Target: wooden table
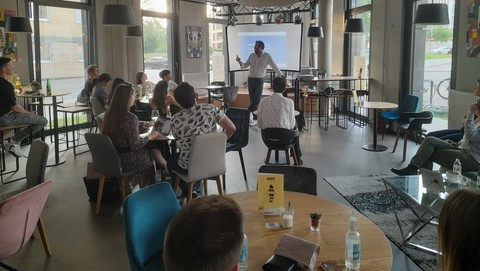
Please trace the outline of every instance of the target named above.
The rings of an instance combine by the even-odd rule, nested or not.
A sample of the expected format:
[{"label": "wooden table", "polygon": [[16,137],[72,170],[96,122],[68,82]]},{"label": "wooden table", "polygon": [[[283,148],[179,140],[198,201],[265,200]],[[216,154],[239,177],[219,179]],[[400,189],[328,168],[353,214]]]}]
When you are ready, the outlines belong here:
[{"label": "wooden table", "polygon": [[379,152],[384,151],[388,149],[388,147],[382,145],[378,145],[377,142],[378,120],[377,114],[379,109],[393,109],[398,107],[398,105],[394,103],[384,102],[363,102],[365,103],[359,105],[360,108],[374,109],[374,120],[373,127],[374,125],[373,140],[373,144],[367,144],[363,146],[363,149],[370,151]]},{"label": "wooden table", "polygon": [[[262,270],[262,266],[273,253],[283,234],[285,233],[320,244],[320,253],[317,263],[328,261],[336,261],[343,266],[345,254],[345,235],[349,226],[349,214],[352,209],[344,205],[316,196],[293,192],[285,192],[284,201],[287,206],[289,201],[295,210],[293,228],[289,229],[267,230],[265,226],[266,222],[281,222],[281,216],[263,216],[263,212],[257,209],[257,192],[244,192],[227,195],[238,203],[243,213],[244,219],[244,226],[248,239],[248,270]],[[361,270],[390,270],[392,266],[392,254],[390,244],[381,230],[372,221],[358,213],[358,228],[361,235]],[[314,232],[310,230],[308,213],[317,212],[322,214],[320,232]]]},{"label": "wooden table", "polygon": [[[19,97],[28,98],[35,98],[39,100],[39,115],[43,115],[43,103],[45,98],[52,97],[52,104],[54,131],[53,130],[54,136],[55,158],[54,163],[46,166],[54,166],[59,165],[64,163],[65,161],[61,161],[59,155],[59,148],[58,127],[57,104],[57,97],[61,96],[65,96],[70,94],[70,92],[62,90],[55,90],[49,95],[35,95],[29,94],[24,92],[16,95]],[[43,135],[41,140],[44,140]]]}]

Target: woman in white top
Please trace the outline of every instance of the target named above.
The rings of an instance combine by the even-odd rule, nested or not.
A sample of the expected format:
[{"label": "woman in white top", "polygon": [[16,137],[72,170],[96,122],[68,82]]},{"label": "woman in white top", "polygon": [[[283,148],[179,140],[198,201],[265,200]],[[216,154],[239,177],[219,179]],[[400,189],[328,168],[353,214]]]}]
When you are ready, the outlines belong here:
[{"label": "woman in white top", "polygon": [[[150,107],[154,110],[159,110],[160,114],[165,117],[169,111],[169,105],[174,105],[182,109],[182,108],[171,94],[168,93],[168,84],[166,81],[160,80],[156,85],[153,91],[153,96],[149,101]],[[178,112],[171,112],[173,114]]]}]

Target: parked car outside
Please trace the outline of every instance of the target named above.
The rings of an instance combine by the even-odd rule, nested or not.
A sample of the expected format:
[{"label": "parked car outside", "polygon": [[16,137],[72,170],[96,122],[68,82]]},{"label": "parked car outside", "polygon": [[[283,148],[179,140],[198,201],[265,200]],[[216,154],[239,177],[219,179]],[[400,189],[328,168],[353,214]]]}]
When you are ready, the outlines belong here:
[{"label": "parked car outside", "polygon": [[164,57],[152,57],[144,62],[146,70],[147,69],[164,69],[168,68],[168,59]]},{"label": "parked car outside", "polygon": [[444,46],[440,47],[436,49],[431,50],[431,53],[438,54],[451,54],[452,52],[452,47],[448,46]]}]

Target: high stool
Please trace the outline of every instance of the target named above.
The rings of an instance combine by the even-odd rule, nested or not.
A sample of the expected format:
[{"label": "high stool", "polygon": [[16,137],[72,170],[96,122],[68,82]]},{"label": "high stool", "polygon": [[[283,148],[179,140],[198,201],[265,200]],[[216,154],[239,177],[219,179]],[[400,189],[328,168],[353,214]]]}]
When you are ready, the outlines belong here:
[{"label": "high stool", "polygon": [[[72,148],[75,156],[77,155],[76,148],[83,145],[87,145],[86,144],[79,144],[80,134],[76,140],[75,136],[75,132],[74,128],[75,122],[75,116],[77,119],[77,124],[79,124],[79,114],[82,113],[90,114],[91,112],[91,107],[83,106],[73,106],[71,107],[62,107],[58,109],[58,112],[63,113],[64,113],[65,126],[66,142],[66,150],[70,149],[69,145],[70,139],[69,141],[68,120],[68,114],[71,114],[72,137],[72,141],[71,141],[73,146]],[[82,152],[77,154],[80,154],[86,152],[86,151]]]},{"label": "high stool", "polygon": [[[14,131],[17,129],[29,127],[29,125],[12,125],[8,126],[4,126],[0,127],[0,147],[1,149],[0,154],[0,158],[1,162],[0,165],[0,180],[2,184],[8,183],[10,182],[4,182],[3,179],[3,175],[17,172],[19,169],[19,158],[15,156],[14,156],[16,160],[16,164],[15,169],[5,172],[6,170],[6,164],[5,155],[6,151],[4,141],[9,138],[13,137]],[[12,182],[14,181],[9,181]]]},{"label": "high stool", "polygon": [[[28,110],[30,111],[34,111],[39,112],[40,110],[39,105],[40,107],[40,100],[39,102],[37,98],[37,101],[32,101],[28,103]],[[44,100],[43,102],[43,106],[47,108],[48,112],[48,119],[49,119],[53,118],[51,117],[53,113],[52,112],[53,101],[51,100]],[[50,136],[50,140],[53,141],[52,139],[53,133],[50,131],[53,131],[53,122],[49,120],[48,125],[49,123]],[[60,96],[61,100],[56,102],[59,104],[63,103],[63,98],[64,97]],[[42,115],[45,116],[44,112]],[[36,113],[39,114],[41,113]]]},{"label": "high stool", "polygon": [[299,134],[298,130],[293,130],[281,128],[267,128],[261,130],[262,139],[268,148],[265,164],[269,164],[272,149],[275,151],[275,164],[279,164],[279,151],[281,150],[285,152],[286,160],[286,164],[290,166],[290,155],[291,153],[294,160],[294,165],[298,165],[298,157],[295,151],[294,145],[296,138]]}]

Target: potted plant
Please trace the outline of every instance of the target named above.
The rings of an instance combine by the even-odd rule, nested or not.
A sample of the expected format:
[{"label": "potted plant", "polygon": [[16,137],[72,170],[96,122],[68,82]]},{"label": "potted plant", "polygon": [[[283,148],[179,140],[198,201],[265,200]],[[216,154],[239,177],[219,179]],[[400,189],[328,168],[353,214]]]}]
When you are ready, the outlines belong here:
[{"label": "potted plant", "polygon": [[322,77],[320,78],[325,78],[325,76],[327,72],[324,68],[321,68],[320,70],[319,68],[318,75]]},{"label": "potted plant", "polygon": [[321,214],[317,213],[311,213],[309,214],[310,220],[310,229],[313,231],[318,231],[320,230],[320,226]]}]

